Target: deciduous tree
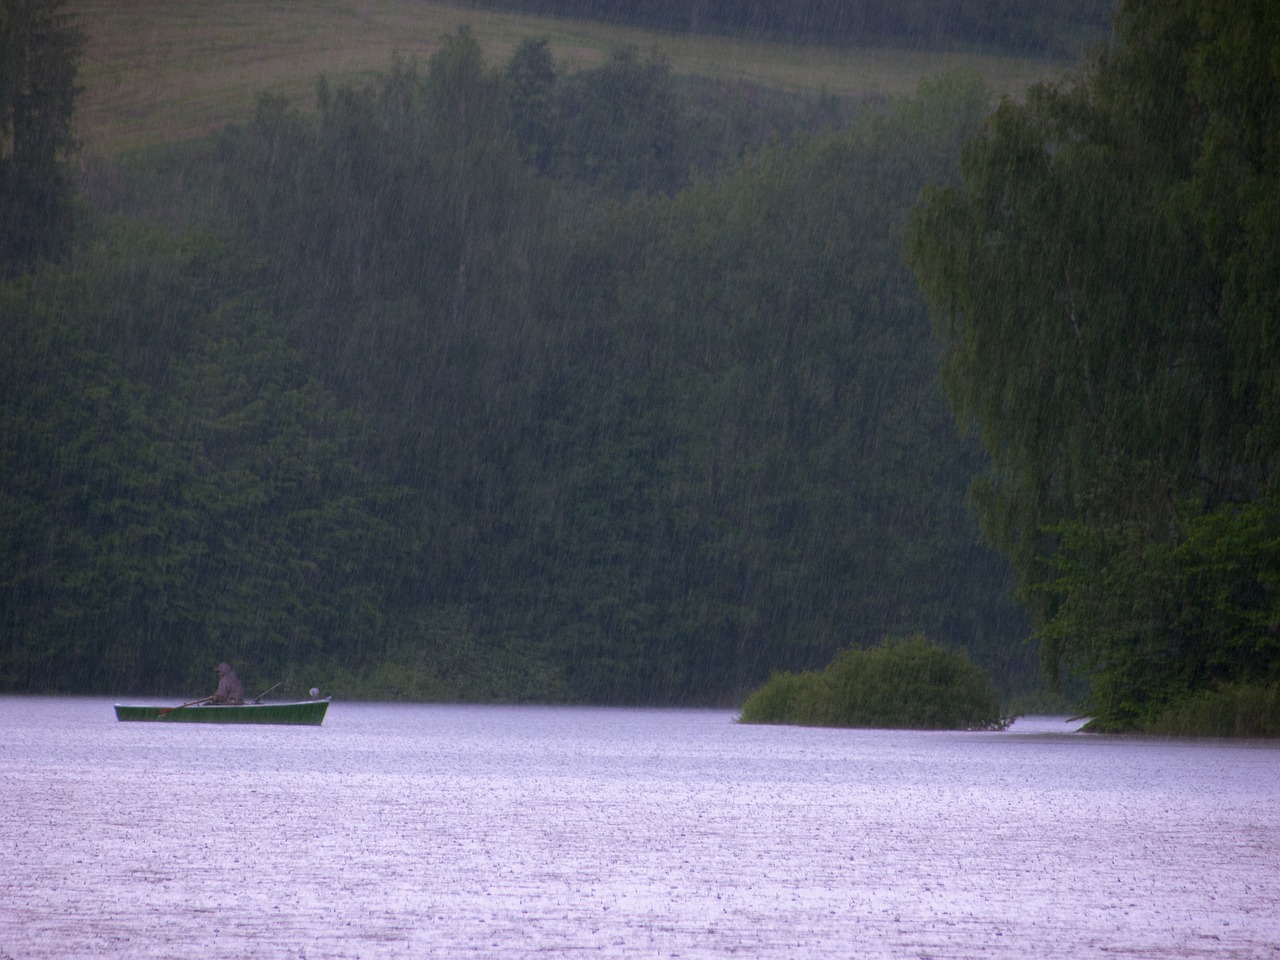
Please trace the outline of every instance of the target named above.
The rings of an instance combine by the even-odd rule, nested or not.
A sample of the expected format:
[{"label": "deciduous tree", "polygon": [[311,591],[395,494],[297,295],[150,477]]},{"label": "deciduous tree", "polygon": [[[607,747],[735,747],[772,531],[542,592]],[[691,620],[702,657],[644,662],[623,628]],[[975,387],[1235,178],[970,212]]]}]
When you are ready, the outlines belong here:
[{"label": "deciduous tree", "polygon": [[1099,723],[1123,727],[1180,695],[1224,681],[1274,681],[1277,677],[1275,579],[1274,533],[1280,530],[1280,502],[1277,498],[1280,278],[1280,148],[1277,95],[1280,85],[1280,8],[1260,0],[1226,14],[1208,0],[1130,0],[1117,17],[1118,46],[1102,53],[1072,82],[1034,88],[1023,105],[1005,101],[965,151],[962,187],[932,189],[918,210],[909,233],[909,256],[927,292],[945,349],[944,374],[955,410],[982,435],[992,466],[974,488],[987,532],[1012,558],[1038,620],[1050,671],[1075,662],[1092,676]]}]

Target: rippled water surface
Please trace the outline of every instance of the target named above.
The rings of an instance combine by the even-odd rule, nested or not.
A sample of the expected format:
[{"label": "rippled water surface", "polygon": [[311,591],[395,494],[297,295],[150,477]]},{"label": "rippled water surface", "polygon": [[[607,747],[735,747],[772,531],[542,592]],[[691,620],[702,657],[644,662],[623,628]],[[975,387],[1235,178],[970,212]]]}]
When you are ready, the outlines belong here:
[{"label": "rippled water surface", "polygon": [[323,728],[120,724],[105,700],[0,698],[0,958],[527,958],[873,958],[1280,957],[1280,745],[1093,737],[1053,719],[1022,720],[1004,734],[844,731],[737,725],[729,712],[333,704]]}]

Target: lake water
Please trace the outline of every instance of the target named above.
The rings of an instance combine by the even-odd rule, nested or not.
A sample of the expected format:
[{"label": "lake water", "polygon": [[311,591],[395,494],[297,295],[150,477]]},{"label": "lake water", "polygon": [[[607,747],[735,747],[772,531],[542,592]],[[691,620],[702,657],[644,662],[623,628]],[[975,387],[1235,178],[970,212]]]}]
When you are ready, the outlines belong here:
[{"label": "lake water", "polygon": [[0,958],[607,958],[887,958],[1280,957],[1280,745],[1086,736],[1058,718],[1025,719],[1003,733],[930,733],[743,726],[723,711],[373,705],[334,703],[323,728],[118,724],[107,700],[0,698]]}]

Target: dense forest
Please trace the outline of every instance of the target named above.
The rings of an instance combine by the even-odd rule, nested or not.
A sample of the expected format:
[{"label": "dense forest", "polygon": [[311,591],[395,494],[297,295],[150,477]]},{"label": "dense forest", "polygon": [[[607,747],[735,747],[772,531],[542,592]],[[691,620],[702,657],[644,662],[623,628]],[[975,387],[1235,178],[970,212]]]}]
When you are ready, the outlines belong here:
[{"label": "dense forest", "polygon": [[55,0],[23,0],[0,21],[0,196],[6,227],[0,293],[0,690],[185,693],[208,686],[213,663],[231,659],[251,686],[320,684],[342,696],[611,703],[735,703],[778,671],[814,671],[847,649],[915,633],[966,655],[995,678],[1005,699],[1034,690],[1038,655],[1054,677],[1085,677],[1098,727],[1155,729],[1182,702],[1272,700],[1280,675],[1280,506],[1276,488],[1280,194],[1275,5],[1253,0],[1231,14],[1203,0],[1127,2],[1115,38],[1069,80],[994,106],[979,80],[951,73],[902,101],[855,102],[674,78],[660,57],[623,47],[595,68],[564,74],[536,38],[493,65],[463,29],[424,64],[396,59],[364,85],[319,83],[313,110],[264,96],[253,119],[202,141],[70,164],[76,31]]},{"label": "dense forest", "polygon": [[367,86],[319,86],[314,111],[264,98],[252,122],[200,142],[83,166],[80,224],[65,258],[30,264],[3,287],[3,689],[21,691],[185,691],[207,685],[211,664],[230,658],[249,682],[320,683],[344,695],[646,703],[732,703],[776,669],[809,669],[844,647],[916,630],[969,653],[1014,692],[1034,685],[1035,664],[1006,563],[981,543],[964,494],[980,450],[956,435],[936,380],[937,356],[922,300],[901,258],[901,228],[924,183],[955,178],[959,144],[990,108],[979,81],[949,76],[893,107],[676,83],[661,60],[624,48],[596,69],[560,76],[543,43],[528,41],[504,64],[488,65],[465,31],[424,64],[396,61]]}]

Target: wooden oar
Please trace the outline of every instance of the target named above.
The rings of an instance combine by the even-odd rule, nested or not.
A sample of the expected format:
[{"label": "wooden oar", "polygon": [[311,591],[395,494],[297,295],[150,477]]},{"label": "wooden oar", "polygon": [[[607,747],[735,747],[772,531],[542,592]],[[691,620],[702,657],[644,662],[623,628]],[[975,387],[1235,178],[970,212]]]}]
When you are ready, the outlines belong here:
[{"label": "wooden oar", "polygon": [[189,706],[203,703],[209,699],[208,696],[197,700],[182,704],[172,708],[162,708],[157,712],[157,716],[164,716],[176,710]]}]

